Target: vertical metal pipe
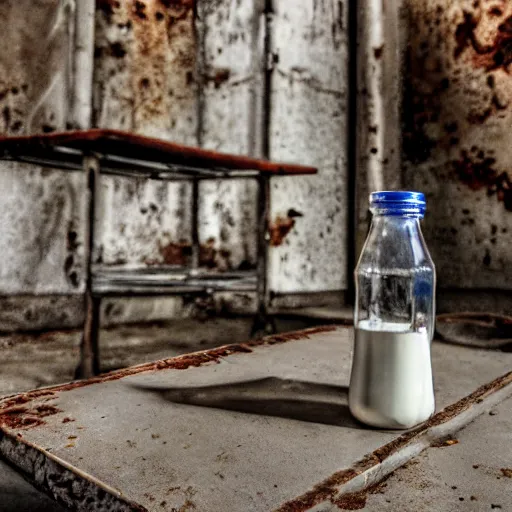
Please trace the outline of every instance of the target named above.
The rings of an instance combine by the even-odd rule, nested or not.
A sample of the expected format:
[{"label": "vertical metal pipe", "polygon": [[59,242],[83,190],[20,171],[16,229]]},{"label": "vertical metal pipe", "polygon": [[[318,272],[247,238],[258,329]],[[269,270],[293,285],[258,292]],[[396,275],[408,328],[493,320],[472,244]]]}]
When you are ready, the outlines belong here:
[{"label": "vertical metal pipe", "polygon": [[357,115],[356,128],[357,138],[356,161],[356,177],[357,217],[356,258],[362,248],[367,228],[367,198],[370,191],[389,189],[399,189],[402,185],[401,154],[401,104],[404,60],[407,32],[407,25],[405,17],[404,0],[358,0],[357,37]]},{"label": "vertical metal pipe", "polygon": [[199,194],[200,193],[199,186],[199,179],[194,179],[192,183],[192,203],[191,207],[192,209],[191,216],[192,244],[192,257],[191,266],[194,271],[199,267],[199,253],[200,249],[199,240],[199,203],[200,199]]},{"label": "vertical metal pipe", "polygon": [[76,129],[86,129],[91,127],[92,107],[92,87],[93,81],[94,59],[95,15],[95,0],[80,0],[75,3],[74,44],[73,68],[72,112],[71,125]]},{"label": "vertical metal pipe", "polygon": [[[268,265],[268,223],[271,197],[270,188],[270,178],[261,175],[258,179],[258,210],[257,267],[257,314],[252,331],[252,335],[257,335],[275,332],[275,325],[269,314]],[[265,29],[264,40],[264,74],[262,128],[262,153],[265,158],[269,158],[270,148],[270,132],[271,96],[273,65],[272,60],[272,23],[274,11],[272,0],[264,0]]]},{"label": "vertical metal pipe", "polygon": [[[70,122],[74,129],[87,129],[91,127],[92,117],[92,93],[94,58],[95,12],[96,4],[95,0],[80,0],[76,5],[74,31],[73,80],[71,114]],[[79,367],[77,371],[77,378],[88,378],[99,373],[99,358],[98,341],[100,306],[100,299],[93,296],[92,289],[92,276],[91,267],[94,235],[95,206],[99,167],[98,159],[91,156],[84,156],[83,161],[84,174],[87,178],[88,188],[88,214],[86,224],[86,244],[85,257],[86,279],[85,306],[85,318],[81,344],[81,351]]]}]

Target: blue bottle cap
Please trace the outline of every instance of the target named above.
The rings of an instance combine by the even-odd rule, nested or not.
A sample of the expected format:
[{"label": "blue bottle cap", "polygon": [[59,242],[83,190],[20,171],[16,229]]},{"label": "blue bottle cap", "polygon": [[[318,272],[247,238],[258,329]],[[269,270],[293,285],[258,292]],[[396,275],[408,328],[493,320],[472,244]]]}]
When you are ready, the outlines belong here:
[{"label": "blue bottle cap", "polygon": [[403,215],[408,216],[423,217],[426,209],[426,202],[424,194],[420,192],[410,191],[378,191],[370,194],[370,208],[382,215],[399,216]]}]

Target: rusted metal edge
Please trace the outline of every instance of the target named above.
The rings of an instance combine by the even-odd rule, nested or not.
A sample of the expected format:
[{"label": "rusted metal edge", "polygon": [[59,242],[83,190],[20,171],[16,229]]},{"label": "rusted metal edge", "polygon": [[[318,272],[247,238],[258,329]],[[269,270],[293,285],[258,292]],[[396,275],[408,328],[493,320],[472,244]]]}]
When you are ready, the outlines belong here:
[{"label": "rusted metal edge", "polygon": [[19,469],[35,486],[51,496],[54,500],[68,507],[72,505],[73,509],[84,510],[115,510],[121,512],[147,512],[146,508],[123,497],[121,492],[103,483],[92,476],[67,463],[47,450],[37,447],[30,442],[18,436],[13,436],[0,430],[0,454]]},{"label": "rusted metal edge", "polygon": [[147,160],[168,163],[196,165],[209,168],[216,167],[232,170],[249,170],[274,175],[292,175],[317,174],[317,168],[309,166],[273,162],[266,160],[217,152],[178,144],[119,130],[93,129],[63,132],[56,132],[31,136],[0,137],[0,152],[11,152],[15,155],[29,156],[34,152],[57,147],[64,147],[125,157],[130,155],[139,160]]},{"label": "rusted metal edge", "polygon": [[[501,390],[508,387],[509,394],[512,394],[512,371],[480,387],[472,393],[434,415],[431,419],[418,427],[405,433],[387,444],[368,454],[350,468],[336,472],[309,491],[302,495],[281,505],[273,512],[304,512],[318,505],[328,502],[341,508],[350,501],[351,494],[355,498],[362,496],[364,492],[369,493],[375,485],[393,471],[407,462],[441,437],[445,436],[458,431],[483,412],[485,405],[482,404],[486,398],[496,395]],[[382,468],[382,463],[396,456],[399,452],[404,452],[404,456],[393,461],[386,469]],[[451,432],[438,428],[453,421],[454,427]],[[455,421],[465,412],[469,412],[470,408],[474,409],[473,414],[468,414],[459,421]],[[428,437],[429,432],[433,434],[432,439]],[[418,441],[417,447],[412,445]]]},{"label": "rusted metal edge", "polygon": [[45,397],[50,398],[60,392],[91,385],[112,381],[146,372],[169,369],[184,370],[191,367],[199,367],[206,364],[219,363],[220,359],[236,353],[251,353],[255,347],[273,345],[291,341],[306,340],[312,335],[337,330],[337,326],[330,325],[311,328],[294,332],[268,336],[259,340],[255,340],[244,343],[227,345],[204,351],[200,351],[154,362],[139,365],[107,373],[90,379],[38,389],[15,395],[4,397],[0,402],[0,432],[6,426],[14,424],[19,428],[28,428],[40,424],[37,420],[25,425],[16,421],[23,419],[25,414],[30,413],[28,417],[38,419],[37,411],[29,410],[26,405],[39,398]]}]

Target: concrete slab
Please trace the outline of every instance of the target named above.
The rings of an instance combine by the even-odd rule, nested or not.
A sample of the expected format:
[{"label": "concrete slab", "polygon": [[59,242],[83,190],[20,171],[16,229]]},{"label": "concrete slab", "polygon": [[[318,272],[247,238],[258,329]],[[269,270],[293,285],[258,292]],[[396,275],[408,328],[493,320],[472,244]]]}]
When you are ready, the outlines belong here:
[{"label": "concrete slab", "polygon": [[432,511],[455,512],[476,512],[485,511],[508,512],[512,511],[512,399],[508,399],[497,406],[488,413],[481,416],[456,435],[455,439],[448,443],[441,443],[440,447],[427,450],[416,459],[394,473],[384,484],[361,500],[361,508],[369,512],[428,512]]},{"label": "concrete slab", "polygon": [[231,346],[135,367],[88,381],[20,395],[0,403],[0,453],[50,491],[58,501],[78,510],[225,510],[264,511],[331,510],[340,494],[373,484],[439,439],[456,431],[482,412],[512,394],[512,355],[434,343],[433,357],[438,414],[421,427],[407,433],[367,429],[353,421],[346,406],[350,367],[352,329],[328,327],[266,338],[260,342]]}]

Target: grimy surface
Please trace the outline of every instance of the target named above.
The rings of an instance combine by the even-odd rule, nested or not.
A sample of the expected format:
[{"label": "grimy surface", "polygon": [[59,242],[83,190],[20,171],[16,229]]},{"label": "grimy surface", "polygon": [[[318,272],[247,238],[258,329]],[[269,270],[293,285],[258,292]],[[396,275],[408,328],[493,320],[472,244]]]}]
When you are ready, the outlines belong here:
[{"label": "grimy surface", "polygon": [[368,493],[364,510],[368,512],[428,512],[432,511],[455,512],[477,512],[491,510],[502,512],[512,512],[512,399],[509,398],[478,418],[449,442],[425,452],[405,467],[398,470],[380,487],[379,492]]},{"label": "grimy surface", "polygon": [[433,344],[433,362],[438,413],[427,423],[407,433],[369,429],[353,421],[347,407],[352,329],[327,327],[270,337],[258,342],[230,346],[134,367],[88,381],[16,395],[0,403],[0,454],[43,487],[59,501],[77,510],[101,510],[260,511],[335,510],[343,506],[343,495],[372,486],[432,444],[438,443],[512,394],[512,354],[470,349],[438,343]]}]

